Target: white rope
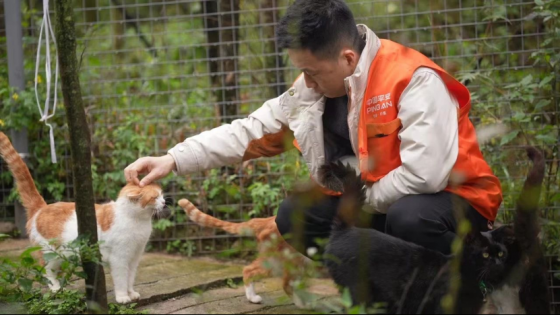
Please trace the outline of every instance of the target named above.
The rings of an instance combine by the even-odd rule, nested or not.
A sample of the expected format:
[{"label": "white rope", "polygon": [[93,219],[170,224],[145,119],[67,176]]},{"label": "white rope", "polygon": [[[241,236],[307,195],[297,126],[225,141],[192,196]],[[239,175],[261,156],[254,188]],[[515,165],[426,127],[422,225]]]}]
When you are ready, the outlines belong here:
[{"label": "white rope", "polygon": [[[49,128],[49,132],[52,163],[57,163],[53,126],[47,121],[55,115],[56,111],[59,68],[57,51],[56,46],[56,41],[49,14],[49,0],[43,0],[43,7],[44,11],[40,31],[37,52],[35,75],[35,93],[38,107],[41,117],[40,122],[44,122]],[[45,74],[47,91],[46,94],[46,99],[44,104],[44,108],[41,108],[37,87],[38,83],[39,67],[40,60],[42,39],[44,29],[45,31],[46,52],[45,61]],[[51,68],[50,39],[54,42],[56,65],[55,71],[54,94],[54,100],[52,108],[52,113],[49,114],[50,106],[51,84],[52,73]]]}]

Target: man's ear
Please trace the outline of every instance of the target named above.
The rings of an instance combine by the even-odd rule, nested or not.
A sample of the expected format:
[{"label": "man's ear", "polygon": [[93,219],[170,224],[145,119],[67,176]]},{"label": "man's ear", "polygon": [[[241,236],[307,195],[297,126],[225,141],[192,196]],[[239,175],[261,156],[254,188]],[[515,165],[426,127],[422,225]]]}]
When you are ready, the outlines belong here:
[{"label": "man's ear", "polygon": [[359,54],[357,54],[354,50],[350,49],[344,49],[341,54],[342,54],[342,56],[346,62],[348,66],[354,67],[358,65],[357,64],[359,60]]}]

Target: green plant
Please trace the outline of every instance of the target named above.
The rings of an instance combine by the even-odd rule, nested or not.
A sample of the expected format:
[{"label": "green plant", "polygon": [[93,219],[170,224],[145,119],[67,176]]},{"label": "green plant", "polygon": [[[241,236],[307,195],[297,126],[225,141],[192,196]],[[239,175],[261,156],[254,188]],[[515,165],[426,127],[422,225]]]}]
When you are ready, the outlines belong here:
[{"label": "green plant", "polygon": [[113,314],[117,315],[121,314],[125,315],[126,314],[135,315],[146,314],[150,314],[150,311],[148,310],[139,311],[134,308],[138,305],[134,303],[129,305],[123,305],[110,303],[109,306],[109,314]]},{"label": "green plant", "polygon": [[[43,123],[39,122],[40,118],[37,107],[34,90],[30,87],[24,90],[17,92],[13,89],[0,86],[0,110],[0,117],[2,117],[2,124],[0,124],[0,130],[19,130],[23,128],[27,128],[30,139],[30,152],[31,158],[28,159],[30,170],[37,175],[40,175],[41,181],[36,180],[35,183],[41,194],[47,199],[61,200],[66,190],[66,181],[67,171],[63,163],[53,164],[50,158],[50,146],[48,134],[49,128]],[[59,160],[68,149],[66,131],[64,127],[64,122],[60,114],[50,119],[49,123],[53,125],[56,142],[56,153]],[[10,172],[3,172],[0,177],[0,181],[9,185],[12,184],[12,177]],[[15,186],[10,195],[9,200],[12,201],[18,197]],[[44,84],[39,84],[39,93],[45,92]],[[57,104],[59,114],[63,109],[61,103]]]},{"label": "green plant", "polygon": [[102,264],[101,257],[97,254],[99,251],[99,244],[89,245],[85,238],[81,237],[65,245],[57,245],[56,241],[50,242],[50,244],[52,251],[44,254],[43,258],[46,264],[53,260],[58,260],[62,261],[58,278],[61,288],[67,287],[72,282],[76,276],[81,279],[85,279],[86,275],[82,269],[82,262],[92,262],[98,264]]},{"label": "green plant", "polygon": [[0,301],[7,302],[25,302],[33,298],[36,294],[36,289],[34,289],[34,283],[44,287],[48,284],[48,280],[44,276],[44,269],[32,255],[32,254],[42,249],[39,247],[32,247],[25,250],[19,257],[18,261],[12,261],[8,259],[0,260]]},{"label": "green plant", "polygon": [[[49,281],[45,276],[45,268],[33,257],[33,253],[40,251],[42,247],[33,247],[29,248],[21,254],[18,261],[13,261],[6,259],[0,261],[0,302],[11,303],[24,303],[27,312],[34,314],[84,314],[87,310],[86,298],[83,292],[66,289],[70,284],[79,279],[84,279],[85,275],[81,269],[81,265],[79,253],[84,257],[84,261],[101,263],[100,258],[96,254],[96,248],[100,245],[88,246],[84,239],[80,238],[64,246],[56,246],[54,242],[50,243],[53,251],[43,255],[43,259],[48,262],[54,259],[62,260],[59,277],[61,287],[60,291],[44,293],[42,289],[48,285]],[[136,304],[126,305],[109,304],[109,314],[146,314],[150,311],[135,311]]]},{"label": "green plant", "polygon": [[242,283],[238,283],[233,280],[234,279],[228,278],[226,282],[226,285],[230,288],[234,289],[238,288],[241,284]]},{"label": "green plant", "polygon": [[230,198],[234,201],[237,201],[241,198],[239,186],[236,182],[239,176],[235,175],[219,175],[218,170],[214,169],[209,172],[209,176],[202,182],[202,187],[208,199],[217,202],[224,202],[226,198]]},{"label": "green plant", "polygon": [[176,240],[174,241],[168,242],[166,249],[167,253],[179,253],[188,257],[191,257],[196,250],[197,247],[194,242],[190,241]]},{"label": "green plant", "polygon": [[[519,148],[525,145],[536,145],[543,149],[547,160],[547,173],[543,187],[542,215],[545,220],[544,228],[545,236],[544,242],[549,254],[560,255],[560,227],[552,223],[560,221],[560,211],[557,210],[560,203],[559,143],[560,133],[558,126],[560,122],[560,100],[558,92],[560,88],[560,56],[556,44],[560,39],[560,23],[558,17],[560,13],[560,0],[543,1],[536,0],[533,13],[528,17],[534,25],[540,25],[545,31],[536,50],[526,57],[533,62],[533,67],[520,70],[508,69],[506,73],[503,68],[493,66],[489,61],[481,57],[479,70],[464,73],[459,78],[464,82],[468,81],[477,88],[472,90],[473,109],[471,115],[480,119],[480,125],[499,123],[506,124],[510,131],[500,139],[493,140],[483,145],[482,150],[497,175],[501,178],[504,199],[498,219],[503,222],[510,222],[518,193],[521,188],[523,179],[528,170],[528,163],[524,151]],[[482,45],[477,48],[480,55],[498,49],[488,45]],[[489,38],[482,43],[497,43]]]},{"label": "green plant", "polygon": [[11,236],[9,235],[4,234],[0,234],[0,241],[1,241],[11,238]]},{"label": "green plant", "polygon": [[[84,293],[78,291],[65,289],[55,293],[49,293],[41,294],[39,291],[35,296],[25,303],[28,313],[33,314],[87,314],[87,305]],[[108,314],[129,314],[134,315],[145,314],[149,314],[149,310],[139,311],[135,309],[138,304],[120,305],[122,304],[109,303],[109,307]],[[94,313],[102,313],[99,311],[94,311]]]},{"label": "green plant", "polygon": [[354,306],[350,293],[349,288],[343,288],[341,297],[334,298],[325,303],[322,303],[322,308],[325,310],[321,313],[347,314],[382,314],[386,313],[386,305],[382,304],[375,304],[368,308],[363,305],[358,305]]},{"label": "green plant", "polygon": [[165,219],[159,219],[153,223],[153,228],[160,231],[164,231],[171,227],[172,227],[175,225],[171,220]]},{"label": "green plant", "polygon": [[259,216],[264,209],[276,209],[279,205],[281,201],[281,187],[274,187],[269,184],[264,184],[260,182],[254,182],[248,189],[251,195],[253,202],[253,209],[247,214],[252,217],[255,216]]},{"label": "green plant", "polygon": [[26,306],[30,314],[77,314],[86,313],[87,307],[84,294],[82,292],[71,290],[64,290],[54,293],[36,294],[33,298],[26,302]]},{"label": "green plant", "polygon": [[[512,129],[504,138],[485,144],[482,150],[504,186],[504,210],[510,210],[520,187],[519,172],[524,170],[524,157],[514,152],[517,146],[528,143],[539,143],[546,148],[549,171],[543,201],[547,222],[558,222],[560,201],[558,167],[558,91],[559,55],[557,44],[560,40],[559,0],[536,0],[532,3],[497,0],[463,2],[423,1],[398,4],[393,1],[351,1],[349,5],[357,18],[383,37],[414,46],[451,73],[461,78],[473,93],[472,115],[477,125],[505,122]],[[80,29],[78,51],[83,51],[80,74],[92,133],[94,187],[97,200],[114,199],[124,184],[123,168],[140,156],[160,155],[187,137],[220,125],[218,102],[223,87],[214,85],[216,74],[209,73],[213,60],[208,60],[207,33],[198,31],[206,26],[202,13],[188,20],[174,18],[185,14],[179,6],[165,6],[159,11],[166,17],[149,22],[149,29],[159,35],[152,38],[154,47],[159,48],[157,57],[147,52],[140,42],[119,32],[107,19],[111,16],[108,9],[97,15],[95,26]],[[222,219],[237,220],[275,214],[278,204],[299,180],[309,180],[308,169],[296,149],[282,155],[229,167],[224,175],[218,170],[196,174],[188,178],[170,175],[160,181],[165,191],[201,192],[201,200]],[[17,93],[8,87],[8,63],[0,63],[0,131],[28,127],[31,154],[28,163],[41,193],[48,200],[72,199],[70,174],[67,169],[68,135],[64,123],[64,112],[59,103],[57,116],[50,120],[54,124],[59,164],[51,164],[49,156],[48,128],[40,122],[33,89],[36,46],[26,44],[24,53],[26,89]],[[262,106],[262,101],[277,96],[299,75],[298,69],[284,68],[283,57],[279,57],[272,42],[266,44],[260,39],[273,33],[273,22],[263,27],[250,27],[282,15],[287,5],[276,2],[277,8],[263,10],[263,1],[248,0],[239,2],[241,7],[239,41],[237,67],[239,75],[235,87],[238,97],[236,103],[241,117]],[[560,231],[557,225],[547,224],[546,229],[548,252],[560,254]],[[40,20],[36,10],[26,2],[22,7],[24,28],[36,28]],[[146,28],[144,17],[152,17],[151,6],[137,8],[140,28]],[[157,232],[165,232],[181,220],[155,222]],[[1,172],[0,183],[6,187],[13,187],[11,173]],[[7,58],[6,37],[0,37],[0,61]],[[39,96],[44,101],[45,80],[39,76]],[[200,12],[201,4],[190,3],[189,14]],[[36,37],[24,32],[24,43],[36,43]],[[508,221],[511,217],[507,211],[500,211],[500,220]],[[254,208],[240,211],[239,204],[255,204]],[[81,24],[86,14],[75,16]],[[17,198],[14,188],[10,200]],[[96,12],[89,8],[83,12]]]}]

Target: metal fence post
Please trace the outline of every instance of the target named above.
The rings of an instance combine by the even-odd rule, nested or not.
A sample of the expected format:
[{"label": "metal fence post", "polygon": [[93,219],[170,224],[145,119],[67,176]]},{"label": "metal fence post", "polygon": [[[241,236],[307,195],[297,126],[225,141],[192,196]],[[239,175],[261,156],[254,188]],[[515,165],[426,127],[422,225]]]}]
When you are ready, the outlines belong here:
[{"label": "metal fence post", "polygon": [[[24,65],[22,20],[21,11],[21,0],[4,1],[5,24],[8,58],[9,85],[19,91],[25,89]],[[27,162],[28,150],[28,137],[26,128],[21,130],[12,130],[10,134],[12,142],[16,150],[21,154],[23,159]],[[27,237],[26,228],[26,215],[25,210],[21,204],[16,201],[15,206],[15,223],[20,232],[22,237]]]}]

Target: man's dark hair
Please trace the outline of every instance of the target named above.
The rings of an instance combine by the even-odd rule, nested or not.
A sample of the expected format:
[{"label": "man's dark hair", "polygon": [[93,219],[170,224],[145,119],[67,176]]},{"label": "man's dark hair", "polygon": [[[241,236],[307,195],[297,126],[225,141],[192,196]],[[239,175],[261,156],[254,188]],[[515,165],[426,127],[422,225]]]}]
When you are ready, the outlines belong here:
[{"label": "man's dark hair", "polygon": [[279,23],[277,30],[277,41],[280,48],[299,49],[307,49],[318,58],[335,58],[340,51],[345,46],[349,46],[359,53],[361,53],[365,45],[364,40],[360,38],[352,12],[343,0],[296,0],[287,10],[286,14],[282,18]]}]

